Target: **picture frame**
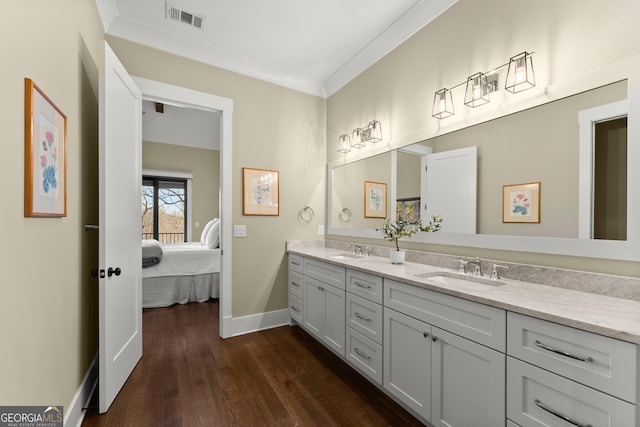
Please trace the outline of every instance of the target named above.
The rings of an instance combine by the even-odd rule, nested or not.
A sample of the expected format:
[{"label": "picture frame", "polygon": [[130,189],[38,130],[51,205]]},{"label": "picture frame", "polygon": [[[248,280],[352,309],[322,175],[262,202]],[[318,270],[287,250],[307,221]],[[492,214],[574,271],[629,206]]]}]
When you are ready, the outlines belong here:
[{"label": "picture frame", "polygon": [[387,184],[378,182],[366,181],[364,183],[364,218],[387,218]]},{"label": "picture frame", "polygon": [[540,202],[541,182],[531,182],[527,183],[503,185],[503,223],[540,223]]},{"label": "picture frame", "polygon": [[397,199],[396,204],[396,221],[405,221],[411,223],[420,222],[420,197],[412,197],[410,198],[405,198]]},{"label": "picture frame", "polygon": [[279,172],[274,170],[259,169],[243,167],[243,215],[274,216],[279,216]]},{"label": "picture frame", "polygon": [[25,77],[25,116],[24,131],[25,139],[24,217],[67,217],[67,117],[31,79]]}]

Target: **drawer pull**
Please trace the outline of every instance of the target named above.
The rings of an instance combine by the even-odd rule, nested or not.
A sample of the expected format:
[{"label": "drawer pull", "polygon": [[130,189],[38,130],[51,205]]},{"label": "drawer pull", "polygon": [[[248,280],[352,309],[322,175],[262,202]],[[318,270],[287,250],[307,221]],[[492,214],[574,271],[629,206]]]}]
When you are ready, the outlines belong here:
[{"label": "drawer pull", "polygon": [[295,261],[291,261],[292,264],[298,266],[302,265],[298,262],[296,261]]},{"label": "drawer pull", "polygon": [[569,423],[578,427],[593,427],[592,424],[584,424],[574,420],[569,417],[564,415],[553,409],[549,407],[544,403],[538,399],[535,399],[534,402],[538,407],[547,412]]},{"label": "drawer pull", "polygon": [[369,285],[363,284],[359,282],[355,281],[357,282],[354,282],[356,286],[366,289],[371,289],[373,288]]},{"label": "drawer pull", "polygon": [[291,284],[297,287],[300,287],[300,284],[296,283],[297,282],[292,281]]},{"label": "drawer pull", "polygon": [[354,353],[355,353],[362,358],[367,360],[371,360],[371,357],[361,352],[358,348],[354,348]]},{"label": "drawer pull", "polygon": [[584,357],[577,356],[561,350],[556,349],[550,346],[544,344],[537,340],[536,339],[535,344],[536,346],[548,351],[567,357],[576,360],[584,362],[593,362],[593,358],[589,357],[584,358]]},{"label": "drawer pull", "polygon": [[300,309],[294,306],[291,306],[291,308],[293,311],[300,312]]},{"label": "drawer pull", "polygon": [[354,316],[361,320],[368,322],[371,322],[372,320],[361,314],[357,312],[353,314],[355,315]]}]

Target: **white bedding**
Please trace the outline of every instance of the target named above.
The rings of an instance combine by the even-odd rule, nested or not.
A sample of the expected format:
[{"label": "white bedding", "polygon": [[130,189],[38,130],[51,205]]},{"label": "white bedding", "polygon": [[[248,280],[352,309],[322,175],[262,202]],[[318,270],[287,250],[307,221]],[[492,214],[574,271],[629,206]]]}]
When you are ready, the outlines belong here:
[{"label": "white bedding", "polygon": [[142,269],[142,278],[169,276],[188,276],[212,273],[216,273],[220,271],[220,249],[210,249],[198,242],[175,244],[166,244],[162,245],[162,258],[159,264],[154,266]]}]

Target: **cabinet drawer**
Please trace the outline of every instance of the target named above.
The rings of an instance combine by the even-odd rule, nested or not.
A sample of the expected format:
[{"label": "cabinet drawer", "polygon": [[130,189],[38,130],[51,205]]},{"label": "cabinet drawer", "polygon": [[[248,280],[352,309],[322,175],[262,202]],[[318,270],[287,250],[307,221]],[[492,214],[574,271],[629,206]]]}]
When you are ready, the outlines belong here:
[{"label": "cabinet drawer", "polygon": [[289,270],[289,274],[288,279],[289,281],[288,286],[289,292],[301,298],[303,297],[303,278],[302,274],[291,270]]},{"label": "cabinet drawer", "polygon": [[391,280],[385,279],[384,284],[384,305],[423,321],[499,351],[505,352],[506,346],[506,314],[504,310],[436,292]]},{"label": "cabinet drawer", "polygon": [[289,292],[289,309],[291,318],[293,319],[301,325],[303,324],[303,306],[301,298]]},{"label": "cabinet drawer", "polygon": [[362,373],[373,380],[377,384],[382,385],[382,358],[383,354],[381,345],[368,338],[349,327],[346,328],[347,352],[347,360]]},{"label": "cabinet drawer", "polygon": [[288,257],[288,263],[289,269],[290,271],[294,271],[302,274],[303,272],[303,257],[298,255],[293,254],[289,254]]},{"label": "cabinet drawer", "polygon": [[364,335],[380,344],[382,343],[382,318],[383,320],[382,306],[373,302],[347,292],[346,309],[346,313],[347,325]]},{"label": "cabinet drawer", "polygon": [[345,268],[331,264],[306,258],[303,257],[304,275],[314,278],[323,282],[339,288],[345,291]]},{"label": "cabinet drawer", "polygon": [[631,402],[636,402],[637,356],[637,346],[626,342],[538,319],[510,312],[508,316],[508,354],[527,362]]},{"label": "cabinet drawer", "polygon": [[346,290],[350,292],[380,304],[382,304],[383,295],[382,294],[382,285],[383,281],[381,277],[366,273],[347,269],[346,272]]},{"label": "cabinet drawer", "polygon": [[523,427],[549,427],[586,426],[609,427],[636,426],[635,406],[618,399],[510,357],[507,357],[507,417]]}]

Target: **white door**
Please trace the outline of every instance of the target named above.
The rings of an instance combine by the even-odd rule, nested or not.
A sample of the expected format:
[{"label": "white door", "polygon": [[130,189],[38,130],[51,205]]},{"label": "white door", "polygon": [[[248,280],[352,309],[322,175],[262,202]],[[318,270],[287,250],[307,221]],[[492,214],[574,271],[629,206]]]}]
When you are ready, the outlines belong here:
[{"label": "white door", "polygon": [[[444,219],[442,226],[442,231],[457,233],[476,233],[477,185],[477,149],[475,146],[466,148],[447,151],[427,155],[426,186],[426,193],[427,215],[426,220],[433,215],[441,215]],[[452,193],[457,197],[451,197]]]},{"label": "white door", "polygon": [[141,253],[141,221],[140,217],[141,183],[141,93],[109,46],[105,42],[105,73],[100,90],[99,189],[100,213],[99,256],[99,413],[106,412],[142,355]]}]

